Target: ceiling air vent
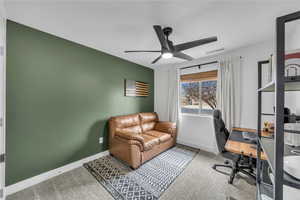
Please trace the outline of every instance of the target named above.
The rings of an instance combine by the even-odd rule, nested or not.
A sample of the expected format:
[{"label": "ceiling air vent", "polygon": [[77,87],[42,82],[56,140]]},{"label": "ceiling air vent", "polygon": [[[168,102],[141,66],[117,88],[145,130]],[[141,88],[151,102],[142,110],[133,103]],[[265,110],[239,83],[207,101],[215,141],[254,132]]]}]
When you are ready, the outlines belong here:
[{"label": "ceiling air vent", "polygon": [[226,49],[224,48],[219,48],[221,49],[210,50],[212,51],[207,51],[206,54],[211,54],[223,51]]}]

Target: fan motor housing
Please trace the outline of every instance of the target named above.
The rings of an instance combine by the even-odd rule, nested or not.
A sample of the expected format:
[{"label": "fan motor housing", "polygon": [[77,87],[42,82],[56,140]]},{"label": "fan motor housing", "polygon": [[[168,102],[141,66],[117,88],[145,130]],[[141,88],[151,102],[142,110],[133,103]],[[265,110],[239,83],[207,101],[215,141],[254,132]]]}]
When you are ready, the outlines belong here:
[{"label": "fan motor housing", "polygon": [[168,37],[173,31],[174,30],[170,27],[166,27],[164,28],[163,29],[163,33]]}]

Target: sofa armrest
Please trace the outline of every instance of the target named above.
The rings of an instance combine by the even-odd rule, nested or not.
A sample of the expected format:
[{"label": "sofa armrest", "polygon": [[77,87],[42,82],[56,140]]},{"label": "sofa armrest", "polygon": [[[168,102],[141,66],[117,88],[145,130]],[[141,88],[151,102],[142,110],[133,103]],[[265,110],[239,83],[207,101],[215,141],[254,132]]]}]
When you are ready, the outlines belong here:
[{"label": "sofa armrest", "polygon": [[137,140],[133,140],[125,139],[122,137],[116,136],[114,139],[114,141],[121,142],[122,144],[132,146],[130,145],[135,145],[139,147],[140,151],[143,151],[144,149],[143,144]]},{"label": "sofa armrest", "polygon": [[154,129],[158,131],[159,131],[171,134],[173,138],[175,135],[176,137],[176,131],[177,133],[176,127],[176,123],[168,122],[157,122]]},{"label": "sofa armrest", "polygon": [[141,143],[142,144],[144,144],[144,140],[143,137],[139,136],[139,135],[126,132],[118,131],[116,131],[115,135],[123,139],[130,140],[135,140]]}]

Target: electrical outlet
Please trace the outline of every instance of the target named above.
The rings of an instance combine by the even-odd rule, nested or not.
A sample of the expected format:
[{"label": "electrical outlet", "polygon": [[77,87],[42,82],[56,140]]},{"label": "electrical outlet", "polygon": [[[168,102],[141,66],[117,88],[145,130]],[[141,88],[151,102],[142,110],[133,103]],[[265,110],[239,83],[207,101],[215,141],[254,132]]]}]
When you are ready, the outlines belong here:
[{"label": "electrical outlet", "polygon": [[99,140],[99,144],[102,144],[103,142],[103,137],[100,137]]}]

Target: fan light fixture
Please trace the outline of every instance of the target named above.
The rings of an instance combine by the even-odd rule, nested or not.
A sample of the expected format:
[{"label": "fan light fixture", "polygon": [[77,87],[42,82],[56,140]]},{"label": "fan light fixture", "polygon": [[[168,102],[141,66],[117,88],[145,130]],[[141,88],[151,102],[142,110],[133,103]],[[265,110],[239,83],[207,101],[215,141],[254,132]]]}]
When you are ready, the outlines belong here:
[{"label": "fan light fixture", "polygon": [[173,54],[169,52],[165,52],[167,53],[163,53],[162,56],[164,59],[168,59],[173,57]]}]

